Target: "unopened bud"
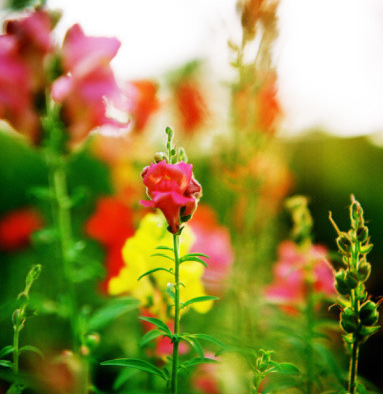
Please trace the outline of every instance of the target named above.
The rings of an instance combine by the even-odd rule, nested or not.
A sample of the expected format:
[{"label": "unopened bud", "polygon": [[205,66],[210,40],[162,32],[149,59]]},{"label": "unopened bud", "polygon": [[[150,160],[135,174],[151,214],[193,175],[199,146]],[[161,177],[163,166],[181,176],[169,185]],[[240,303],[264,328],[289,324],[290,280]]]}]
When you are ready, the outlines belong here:
[{"label": "unopened bud", "polygon": [[336,241],[338,246],[342,253],[349,254],[352,246],[351,241],[347,234],[343,233],[341,233],[339,237],[338,237]]},{"label": "unopened bud", "polygon": [[359,282],[359,280],[357,274],[353,272],[349,271],[348,271],[346,275],[346,280],[345,278],[346,283],[350,289],[352,289],[356,288]]},{"label": "unopened bud", "polygon": [[37,264],[33,266],[28,273],[27,277],[26,278],[26,284],[29,285],[35,281],[39,276],[41,272],[42,266],[39,264]]},{"label": "unopened bud", "polygon": [[358,324],[358,320],[354,313],[354,312],[351,308],[347,307],[341,314],[340,324],[343,330],[349,333],[352,333],[356,331]]},{"label": "unopened bud", "polygon": [[366,301],[361,307],[359,312],[359,316],[363,325],[367,326],[371,326],[377,323],[379,315],[378,314],[377,310],[377,306],[374,302],[370,301]]},{"label": "unopened bud", "polygon": [[371,272],[371,264],[363,260],[360,264],[358,268],[358,275],[359,279],[361,282],[365,282],[369,277]]},{"label": "unopened bud", "polygon": [[350,289],[346,282],[346,274],[344,270],[340,270],[335,276],[335,286],[338,293],[345,296],[350,294]]},{"label": "unopened bud", "polygon": [[166,156],[167,155],[163,152],[158,152],[154,155],[154,159],[155,163],[158,163],[162,161],[167,159]]},{"label": "unopened bud", "polygon": [[80,351],[81,355],[85,357],[89,355],[90,354],[90,350],[87,346],[83,345],[82,347],[81,345]]},{"label": "unopened bud", "polygon": [[169,127],[166,127],[166,133],[168,136],[168,140],[172,140],[174,134],[173,130]]},{"label": "unopened bud", "polygon": [[368,238],[368,228],[366,226],[362,226],[358,228],[356,234],[358,241],[362,243],[366,241]]},{"label": "unopened bud", "polygon": [[89,348],[93,348],[99,344],[100,342],[100,335],[97,333],[94,333],[87,335],[86,340],[86,344]]}]

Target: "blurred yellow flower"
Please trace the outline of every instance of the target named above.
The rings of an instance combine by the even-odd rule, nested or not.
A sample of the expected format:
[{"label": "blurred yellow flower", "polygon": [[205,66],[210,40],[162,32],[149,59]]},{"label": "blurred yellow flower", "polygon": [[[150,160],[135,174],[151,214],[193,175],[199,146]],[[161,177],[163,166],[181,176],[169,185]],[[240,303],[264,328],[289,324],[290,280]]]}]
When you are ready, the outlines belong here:
[{"label": "blurred yellow flower", "polygon": [[[156,313],[163,309],[160,297],[157,296],[159,289],[163,294],[163,298],[170,306],[173,302],[165,292],[168,285],[174,283],[173,275],[164,271],[155,272],[149,276],[143,277],[140,281],[136,280],[146,272],[155,268],[162,267],[174,270],[174,263],[170,260],[160,256],[150,257],[155,253],[163,253],[173,257],[170,251],[154,249],[159,245],[172,247],[172,235],[166,230],[167,224],[162,214],[147,214],[141,221],[135,235],[127,240],[123,248],[122,253],[125,264],[118,275],[109,281],[108,292],[113,295],[124,294],[128,293],[140,300],[144,306],[149,306]],[[196,262],[185,262],[180,267],[180,279],[184,286],[180,286],[180,302],[183,303],[192,298],[206,295],[202,281],[202,277],[205,269],[202,265]],[[180,256],[189,253],[192,246],[195,241],[195,237],[190,227],[186,225],[180,238]],[[212,306],[212,301],[191,304],[197,312],[206,313]]]}]

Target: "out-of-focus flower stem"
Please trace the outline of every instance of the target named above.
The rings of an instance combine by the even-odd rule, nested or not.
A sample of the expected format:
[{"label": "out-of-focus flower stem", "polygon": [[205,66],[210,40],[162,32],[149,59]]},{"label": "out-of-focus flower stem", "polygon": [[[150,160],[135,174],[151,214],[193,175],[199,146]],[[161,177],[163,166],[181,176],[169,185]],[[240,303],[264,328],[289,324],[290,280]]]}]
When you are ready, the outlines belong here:
[{"label": "out-of-focus flower stem", "polygon": [[173,353],[172,364],[171,387],[171,393],[176,394],[178,389],[178,381],[177,377],[178,371],[178,351],[179,347],[180,315],[180,311],[179,288],[180,284],[179,263],[179,234],[173,234],[173,247],[174,251],[175,271],[175,298],[174,300],[175,304],[174,333],[175,337],[173,341]]},{"label": "out-of-focus flower stem", "polygon": [[314,359],[313,350],[313,338],[314,332],[313,328],[314,314],[314,298],[313,285],[309,277],[306,284],[307,288],[307,302],[306,307],[307,341],[307,394],[311,394],[312,393],[314,378],[314,367],[313,363]]},{"label": "out-of-focus flower stem", "polygon": [[73,341],[73,349],[76,354],[79,352],[78,327],[77,321],[75,289],[70,273],[70,262],[69,258],[71,245],[73,244],[72,239],[72,225],[70,209],[70,201],[67,188],[66,164],[64,158],[56,154],[48,162],[52,182],[50,185],[54,199],[54,210],[53,214],[56,222],[59,234],[59,240],[63,265],[63,271],[66,282],[66,286],[69,317],[70,321]]},{"label": "out-of-focus flower stem", "polygon": [[[357,339],[354,334],[354,341],[352,347],[351,357],[350,362],[349,379],[349,383],[348,390],[350,394],[354,394],[355,390],[357,374],[359,347],[358,339]],[[359,302],[355,296],[355,290],[352,290],[351,295],[351,302],[354,307],[355,314],[358,315],[359,313]]]}]

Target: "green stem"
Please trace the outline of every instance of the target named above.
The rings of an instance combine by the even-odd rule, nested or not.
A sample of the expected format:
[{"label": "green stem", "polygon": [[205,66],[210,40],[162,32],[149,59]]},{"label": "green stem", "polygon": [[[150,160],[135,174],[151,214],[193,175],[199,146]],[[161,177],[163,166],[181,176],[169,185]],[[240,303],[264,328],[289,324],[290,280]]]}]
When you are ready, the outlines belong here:
[{"label": "green stem", "polygon": [[175,338],[173,341],[173,351],[172,366],[171,387],[171,391],[173,394],[177,394],[178,386],[178,381],[177,377],[178,371],[178,350],[179,346],[180,316],[180,310],[179,289],[180,285],[179,262],[179,235],[173,234],[173,244],[175,264],[175,309],[174,330]]},{"label": "green stem", "polygon": [[19,334],[20,332],[19,327],[15,327],[14,331],[13,342],[13,371],[15,375],[17,375],[19,371]]},{"label": "green stem", "polygon": [[[350,394],[354,394],[355,393],[357,377],[358,360],[359,352],[359,344],[358,340],[353,333],[353,342],[351,355],[350,362],[349,375],[349,379],[348,390]],[[355,290],[352,290],[351,297],[352,302],[356,316],[360,315],[359,314],[359,302],[355,296]]]},{"label": "green stem", "polygon": [[54,197],[53,212],[54,220],[58,228],[60,248],[67,295],[68,309],[73,341],[73,351],[78,354],[80,345],[77,320],[77,310],[75,288],[71,276],[71,269],[70,250],[73,243],[72,226],[70,207],[70,201],[67,188],[67,181],[65,165],[63,157],[52,154],[48,162],[50,173],[50,187]]},{"label": "green stem", "polygon": [[307,294],[306,317],[307,341],[307,394],[311,394],[313,390],[314,376],[314,367],[313,340],[314,330],[313,326],[314,318],[314,311],[313,284],[309,279],[307,282]]}]

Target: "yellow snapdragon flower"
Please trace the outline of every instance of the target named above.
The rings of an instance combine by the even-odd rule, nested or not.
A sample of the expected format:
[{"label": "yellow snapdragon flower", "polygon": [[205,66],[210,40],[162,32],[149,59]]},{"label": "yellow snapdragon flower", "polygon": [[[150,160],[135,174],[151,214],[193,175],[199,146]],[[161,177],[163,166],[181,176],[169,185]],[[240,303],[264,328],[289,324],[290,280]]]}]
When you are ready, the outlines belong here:
[{"label": "yellow snapdragon flower", "polygon": [[[127,240],[123,248],[122,253],[125,265],[120,271],[119,275],[113,278],[109,282],[108,290],[110,294],[115,295],[128,293],[140,300],[145,307],[153,302],[154,310],[162,308],[158,305],[154,305],[159,302],[156,292],[162,291],[168,304],[174,303],[165,292],[168,285],[174,283],[174,276],[164,271],[159,271],[144,277],[140,281],[136,280],[146,272],[155,268],[162,267],[174,270],[174,263],[170,260],[160,256],[151,257],[155,253],[163,253],[173,257],[171,251],[161,250],[156,250],[157,245],[172,247],[172,236],[167,230],[167,224],[162,214],[147,214],[141,221],[135,235]],[[180,302],[183,303],[192,298],[206,295],[202,281],[202,277],[205,269],[199,262],[186,262],[180,265],[180,281],[185,285],[180,287]],[[190,226],[185,226],[180,239],[180,256],[189,253],[195,238]],[[212,306],[212,301],[208,301],[191,305],[197,312],[206,313]]]}]

